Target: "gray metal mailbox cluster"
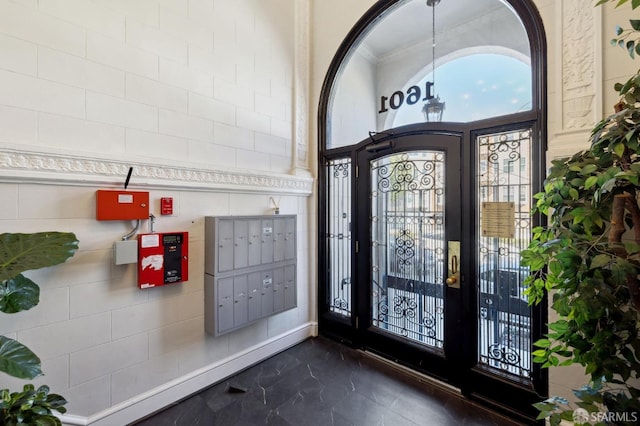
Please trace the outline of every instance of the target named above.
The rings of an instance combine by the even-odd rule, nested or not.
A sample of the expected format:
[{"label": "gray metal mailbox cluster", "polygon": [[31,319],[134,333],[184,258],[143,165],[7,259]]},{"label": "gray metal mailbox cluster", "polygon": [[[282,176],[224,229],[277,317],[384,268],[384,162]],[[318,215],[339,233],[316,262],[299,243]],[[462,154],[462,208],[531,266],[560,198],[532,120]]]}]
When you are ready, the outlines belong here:
[{"label": "gray metal mailbox cluster", "polygon": [[209,334],[220,335],[242,327],[262,318],[293,308],[297,306],[296,287],[296,217],[292,215],[275,215],[271,216],[249,216],[205,217],[205,329]]}]

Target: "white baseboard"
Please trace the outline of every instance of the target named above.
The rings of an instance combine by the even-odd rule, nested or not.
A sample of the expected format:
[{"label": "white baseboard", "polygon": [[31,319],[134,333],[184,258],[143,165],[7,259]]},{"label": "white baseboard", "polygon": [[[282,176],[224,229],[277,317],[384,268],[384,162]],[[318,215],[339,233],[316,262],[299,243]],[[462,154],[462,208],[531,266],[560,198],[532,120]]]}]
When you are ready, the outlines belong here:
[{"label": "white baseboard", "polygon": [[60,417],[63,425],[86,426],[84,425],[99,426],[125,425],[140,419],[205,388],[305,340],[310,337],[318,335],[318,325],[314,322],[310,322],[249,348],[241,352],[195,371],[107,409],[88,417],[67,414]]}]

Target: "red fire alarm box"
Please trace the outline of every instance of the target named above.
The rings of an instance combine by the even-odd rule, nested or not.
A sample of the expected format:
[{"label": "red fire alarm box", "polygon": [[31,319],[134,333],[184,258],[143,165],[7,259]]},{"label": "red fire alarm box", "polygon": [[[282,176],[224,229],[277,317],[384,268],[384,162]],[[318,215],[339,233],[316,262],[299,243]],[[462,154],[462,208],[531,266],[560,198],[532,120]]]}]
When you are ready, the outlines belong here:
[{"label": "red fire alarm box", "polygon": [[189,280],[188,279],[188,232],[175,232],[171,233],[162,233],[138,234],[138,285],[141,289],[160,286]]},{"label": "red fire alarm box", "polygon": [[96,220],[124,220],[149,219],[149,192],[132,191],[120,190],[122,191],[112,190],[96,190]]},{"label": "red fire alarm box", "polygon": [[160,201],[161,209],[161,215],[172,215],[173,213],[173,198],[171,197],[162,197]]}]

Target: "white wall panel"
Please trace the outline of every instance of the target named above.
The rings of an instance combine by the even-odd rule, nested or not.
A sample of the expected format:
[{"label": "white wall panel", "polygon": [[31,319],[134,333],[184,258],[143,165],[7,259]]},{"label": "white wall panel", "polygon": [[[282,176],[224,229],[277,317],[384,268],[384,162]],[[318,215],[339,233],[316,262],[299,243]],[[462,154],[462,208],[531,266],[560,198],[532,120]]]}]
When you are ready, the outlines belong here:
[{"label": "white wall panel", "polygon": [[87,114],[87,119],[120,126],[150,131],[158,131],[158,109],[155,107],[114,97],[92,92],[87,92],[86,96]]},{"label": "white wall panel", "polygon": [[213,124],[211,121],[167,110],[161,109],[159,116],[159,131],[164,134],[203,141],[211,141],[213,138]]},{"label": "white wall panel", "polygon": [[92,347],[108,342],[111,334],[110,313],[102,313],[95,315],[46,325],[18,332],[18,340],[30,348],[42,358],[50,358]]},{"label": "white wall panel", "polygon": [[144,304],[130,305],[120,309],[115,309],[111,312],[112,324],[112,338],[117,339],[144,332],[157,329],[166,325],[174,323],[178,321],[178,312],[175,306],[177,299],[173,298],[161,298]]},{"label": "white wall panel", "polygon": [[201,71],[187,65],[165,58],[160,58],[159,73],[159,81],[188,90],[195,93],[209,97],[213,97],[213,74]]},{"label": "white wall panel", "polygon": [[157,78],[158,74],[158,57],[155,53],[148,52],[119,40],[89,31],[87,34],[87,43],[86,54],[88,59],[108,65],[112,67],[136,74],[152,78]]},{"label": "white wall panel", "polygon": [[52,147],[63,147],[71,151],[101,152],[107,147],[114,153],[125,153],[125,129],[118,125],[89,121],[82,119],[44,113],[38,113],[38,136],[40,145]]},{"label": "white wall panel", "polygon": [[112,403],[111,394],[111,376],[108,375],[89,381],[65,390],[63,395],[69,402],[67,406],[69,412],[79,416],[88,416],[106,409],[110,407]]},{"label": "white wall panel", "polygon": [[140,394],[151,388],[158,386],[177,378],[180,373],[180,357],[174,353],[154,358],[149,360],[120,370],[112,374],[111,393],[111,398],[112,404],[116,404]]},{"label": "white wall panel", "polygon": [[[16,219],[18,215],[18,189],[15,185],[0,183],[0,197],[3,201],[3,207],[0,211],[0,220],[7,220]],[[1,110],[0,115],[1,117]]]},{"label": "white wall panel", "polygon": [[258,170],[266,171],[270,169],[270,158],[268,154],[252,151],[246,151],[238,150],[239,162],[240,166],[244,168]]},{"label": "white wall panel", "polygon": [[270,170],[277,171],[281,173],[286,173],[290,171],[292,167],[291,160],[290,156],[283,156],[272,154],[270,156]]},{"label": "white wall panel", "polygon": [[[276,325],[263,320],[246,332],[215,338],[204,333],[204,216],[272,213],[269,194],[276,194],[289,213],[307,218],[305,199],[313,192],[311,176],[291,175],[293,87],[291,80],[295,43],[292,36],[294,0],[270,2],[218,0],[72,0],[22,1],[0,0],[0,194],[4,202],[0,217],[1,232],[72,231],[80,241],[79,251],[65,264],[26,273],[41,287],[42,297],[38,307],[12,317],[0,315],[0,330],[30,346],[43,360],[46,375],[34,383],[46,383],[69,400],[68,411],[78,421],[126,424],[138,417],[112,421],[110,416],[128,415],[131,404],[143,406],[135,415],[142,416],[182,397],[201,369],[214,368],[216,377],[260,360],[244,352],[255,347],[262,358],[309,335],[309,314],[297,312]],[[156,231],[189,231],[189,282],[147,290],[137,289],[135,265],[113,265],[112,244],[134,227],[131,221],[95,221],[95,189],[121,189],[130,166],[135,167],[129,189],[150,191],[150,212],[157,216]],[[160,216],[159,199],[166,196],[174,197],[174,215]],[[306,271],[308,247],[299,246],[299,267]],[[305,306],[309,285],[306,275],[297,302]],[[7,385],[19,387],[24,381],[9,379]],[[143,221],[141,232],[149,231],[148,221]]]},{"label": "white wall panel", "polygon": [[254,93],[252,88],[247,86],[240,86],[229,80],[226,80],[222,78],[216,78],[214,81],[214,98],[227,103],[234,103],[236,106],[248,109],[253,109],[254,105]]},{"label": "white wall panel", "polygon": [[236,159],[237,150],[234,148],[208,142],[192,141],[188,141],[188,160],[197,163],[201,163],[205,162],[211,165],[235,168],[237,164]]},{"label": "white wall panel", "polygon": [[163,158],[172,157],[178,161],[184,161],[188,159],[187,139],[150,132],[148,132],[132,129],[126,129],[126,149],[127,155],[131,158]]},{"label": "white wall panel", "polygon": [[125,16],[110,9],[85,0],[47,0],[39,4],[39,11],[45,14],[54,16],[62,20],[93,31],[118,39],[124,40],[125,36]]},{"label": "white wall panel", "polygon": [[253,150],[254,146],[255,136],[254,132],[249,129],[223,124],[225,123],[216,123],[214,126],[214,140],[216,144],[235,147],[239,150]]},{"label": "white wall panel", "polygon": [[38,135],[37,126],[37,113],[34,111],[11,107],[0,106],[0,128],[4,129],[0,135],[0,140],[10,142],[21,144],[36,144]]},{"label": "white wall panel", "polygon": [[199,21],[203,23],[213,25],[213,21],[215,20],[214,9],[214,0],[188,0],[188,8],[189,16],[191,19]]},{"label": "white wall panel", "polygon": [[29,75],[36,75],[37,71],[37,45],[21,40],[17,38],[0,34],[0,49],[3,53],[0,57],[0,68],[7,70]]},{"label": "white wall panel", "polygon": [[255,147],[257,151],[278,155],[284,157],[288,152],[290,155],[290,143],[284,138],[279,137],[268,134],[260,133],[255,133]]},{"label": "white wall panel", "polygon": [[139,103],[151,105],[170,110],[187,113],[187,91],[152,80],[131,74],[128,74],[126,78],[126,98]]},{"label": "white wall panel", "polygon": [[131,19],[146,25],[158,27],[159,23],[159,0],[138,0],[134,1],[128,0],[93,0],[92,2],[126,16],[127,19]]},{"label": "white wall panel", "polygon": [[177,61],[181,63],[186,63],[188,47],[186,42],[175,38],[171,35],[164,32],[160,29],[144,25],[132,20],[126,22],[126,35],[127,43],[140,48],[154,53],[161,57],[169,58]]},{"label": "white wall panel", "polygon": [[0,33],[13,36],[23,40],[65,51],[83,57],[85,50],[85,31],[80,27],[40,13],[32,7],[28,7],[9,0],[1,0],[0,5]]},{"label": "white wall panel", "polygon": [[204,315],[204,289],[198,291],[187,293],[179,297],[176,303],[175,309],[178,311],[178,320],[187,320],[196,318],[201,319]]},{"label": "white wall panel", "polygon": [[56,50],[40,47],[38,50],[38,77],[46,80],[50,80],[62,83],[67,85],[95,91],[118,97],[124,97],[124,93],[125,73],[120,70],[81,58]]},{"label": "white wall panel", "polygon": [[220,123],[231,125],[236,125],[236,107],[234,103],[229,103],[214,99],[210,96],[205,96],[195,93],[190,93],[189,98],[189,114],[202,118],[213,120]]},{"label": "white wall panel", "polygon": [[95,202],[92,194],[80,188],[65,187],[52,192],[50,187],[30,184],[26,184],[20,187],[19,204],[18,203],[20,219],[58,219],[83,218],[93,214]]},{"label": "white wall panel", "polygon": [[[126,286],[113,285],[110,281],[105,281],[78,285],[70,287],[68,302],[70,306],[69,313],[69,318],[76,318],[99,313],[116,311],[121,308],[128,307],[134,307],[148,300],[148,295],[138,290],[134,281],[126,282]],[[112,324],[115,319],[119,315],[112,315]]]},{"label": "white wall panel", "polygon": [[160,29],[165,32],[178,39],[186,42],[190,45],[194,45],[206,50],[213,50],[213,29],[190,19],[185,15],[177,14],[174,9],[165,10],[165,8],[161,8],[160,17]]},{"label": "white wall panel", "polygon": [[241,128],[246,129],[252,130],[256,132],[268,133],[270,130],[270,120],[269,116],[252,110],[248,110],[243,108],[237,108],[237,126]]},{"label": "white wall panel", "polygon": [[140,334],[113,341],[76,352],[70,354],[70,385],[74,386],[109,374],[114,371],[120,370],[144,361],[148,358],[148,349],[149,341],[146,334]]},{"label": "white wall panel", "polygon": [[149,332],[149,358],[161,357],[165,354],[173,352],[187,346],[201,341],[207,337],[204,332],[203,317],[198,317],[174,323],[158,329]]},{"label": "white wall panel", "polygon": [[6,71],[0,70],[0,104],[15,107],[64,115],[81,118],[85,117],[85,92],[78,88],[43,80],[29,76]]},{"label": "white wall panel", "polygon": [[190,1],[178,0],[159,0],[160,8],[160,12],[171,12],[175,14],[183,15],[184,16],[188,16],[190,7]]}]

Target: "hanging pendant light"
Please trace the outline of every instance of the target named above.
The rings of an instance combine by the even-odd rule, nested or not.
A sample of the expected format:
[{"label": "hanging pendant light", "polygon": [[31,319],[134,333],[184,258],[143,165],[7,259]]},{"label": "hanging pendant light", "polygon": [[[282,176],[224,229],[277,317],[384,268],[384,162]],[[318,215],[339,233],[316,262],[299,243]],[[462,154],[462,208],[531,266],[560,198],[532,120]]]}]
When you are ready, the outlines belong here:
[{"label": "hanging pendant light", "polygon": [[[437,95],[427,100],[422,109],[426,122],[441,122],[443,113],[445,108],[445,102],[441,102],[439,95]],[[435,53],[436,42],[435,23],[435,8],[440,2],[440,0],[426,0],[426,5],[433,8],[432,15],[432,87],[435,87],[435,62],[436,58]]]}]

